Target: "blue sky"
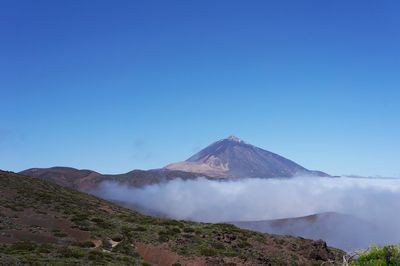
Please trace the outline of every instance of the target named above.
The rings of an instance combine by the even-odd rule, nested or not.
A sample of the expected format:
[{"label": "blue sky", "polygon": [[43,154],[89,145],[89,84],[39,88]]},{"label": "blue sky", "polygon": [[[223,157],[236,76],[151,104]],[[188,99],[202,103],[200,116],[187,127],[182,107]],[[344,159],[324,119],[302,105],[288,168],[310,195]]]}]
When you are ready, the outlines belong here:
[{"label": "blue sky", "polygon": [[215,140],[234,134],[248,142],[287,157],[308,168],[323,170],[332,174],[346,174],[400,176],[400,16],[400,1],[147,1],[6,1],[0,2],[0,168],[17,171],[32,167],[45,167],[59,165],[93,169],[105,173],[121,173],[137,168],[145,169],[161,167],[171,162],[182,160]]}]

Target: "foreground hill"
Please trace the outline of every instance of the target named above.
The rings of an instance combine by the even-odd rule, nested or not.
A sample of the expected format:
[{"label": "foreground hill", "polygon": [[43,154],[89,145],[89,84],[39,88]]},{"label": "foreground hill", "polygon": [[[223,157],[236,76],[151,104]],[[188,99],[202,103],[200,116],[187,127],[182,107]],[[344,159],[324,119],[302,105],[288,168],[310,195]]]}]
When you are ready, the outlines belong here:
[{"label": "foreground hill", "polygon": [[210,145],[183,162],[174,163],[166,166],[165,169],[197,173],[216,178],[267,178],[292,177],[300,175],[315,176],[329,176],[321,171],[312,171],[305,168],[292,161],[274,153],[268,151],[246,143],[235,136],[231,136],[218,141]]},{"label": "foreground hill", "polygon": [[340,262],[344,253],[339,250],[327,247],[324,241],[314,241],[294,237],[269,235],[240,229],[232,225],[222,224],[208,224],[161,219],[143,215],[89,195],[41,180],[7,172],[0,172],[0,265],[49,264],[53,265],[80,264],[103,265],[131,265],[146,261],[155,265],[319,265],[325,262],[333,264]]}]

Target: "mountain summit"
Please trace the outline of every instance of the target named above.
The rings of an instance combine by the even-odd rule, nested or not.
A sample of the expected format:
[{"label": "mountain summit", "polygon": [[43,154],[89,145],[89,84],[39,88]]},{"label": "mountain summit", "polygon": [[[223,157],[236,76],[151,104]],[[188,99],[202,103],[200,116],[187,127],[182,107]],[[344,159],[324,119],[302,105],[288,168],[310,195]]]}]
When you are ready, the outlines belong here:
[{"label": "mountain summit", "polygon": [[230,136],[226,139],[233,141],[235,141],[241,143],[244,141],[239,138],[233,135]]},{"label": "mountain summit", "polygon": [[185,161],[167,165],[165,168],[171,170],[177,170],[202,174],[206,176],[217,178],[246,178],[250,177],[254,178],[293,177],[298,175],[329,176],[322,172],[309,170],[292,161],[274,153],[268,151],[249,144],[235,136],[229,136],[228,138],[220,140],[208,146]]}]

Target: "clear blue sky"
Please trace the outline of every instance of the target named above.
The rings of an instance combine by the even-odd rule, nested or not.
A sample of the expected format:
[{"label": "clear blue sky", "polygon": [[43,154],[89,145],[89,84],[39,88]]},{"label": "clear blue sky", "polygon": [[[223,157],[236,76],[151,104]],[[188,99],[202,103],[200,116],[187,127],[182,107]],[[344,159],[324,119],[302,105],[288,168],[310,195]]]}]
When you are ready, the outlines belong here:
[{"label": "clear blue sky", "polygon": [[3,0],[0,5],[0,168],[17,171],[32,167],[45,167],[59,165],[93,169],[105,173],[121,173],[137,168],[154,168],[185,159],[202,147],[233,133],[248,142],[287,157],[309,168],[323,170],[332,174],[347,174],[400,176],[400,1],[319,1],[39,1]]}]

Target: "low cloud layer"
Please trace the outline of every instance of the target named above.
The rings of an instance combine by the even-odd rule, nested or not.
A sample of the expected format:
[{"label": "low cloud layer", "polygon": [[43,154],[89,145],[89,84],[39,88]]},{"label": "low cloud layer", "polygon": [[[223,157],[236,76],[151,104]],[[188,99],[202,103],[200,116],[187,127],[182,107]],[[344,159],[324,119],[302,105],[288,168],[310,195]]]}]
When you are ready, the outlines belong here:
[{"label": "low cloud layer", "polygon": [[[117,201],[154,213],[177,219],[182,219],[206,222],[251,221],[266,220],[301,216],[318,213],[329,212],[336,212],[351,215],[383,228],[391,237],[390,241],[400,241],[400,179],[393,179],[341,178],[328,178],[304,177],[303,178],[281,179],[245,179],[233,181],[211,181],[203,178],[185,181],[178,179],[169,182],[147,186],[143,188],[134,188],[110,182],[103,182],[97,194],[104,198]],[[379,240],[379,235],[374,237]]]}]

